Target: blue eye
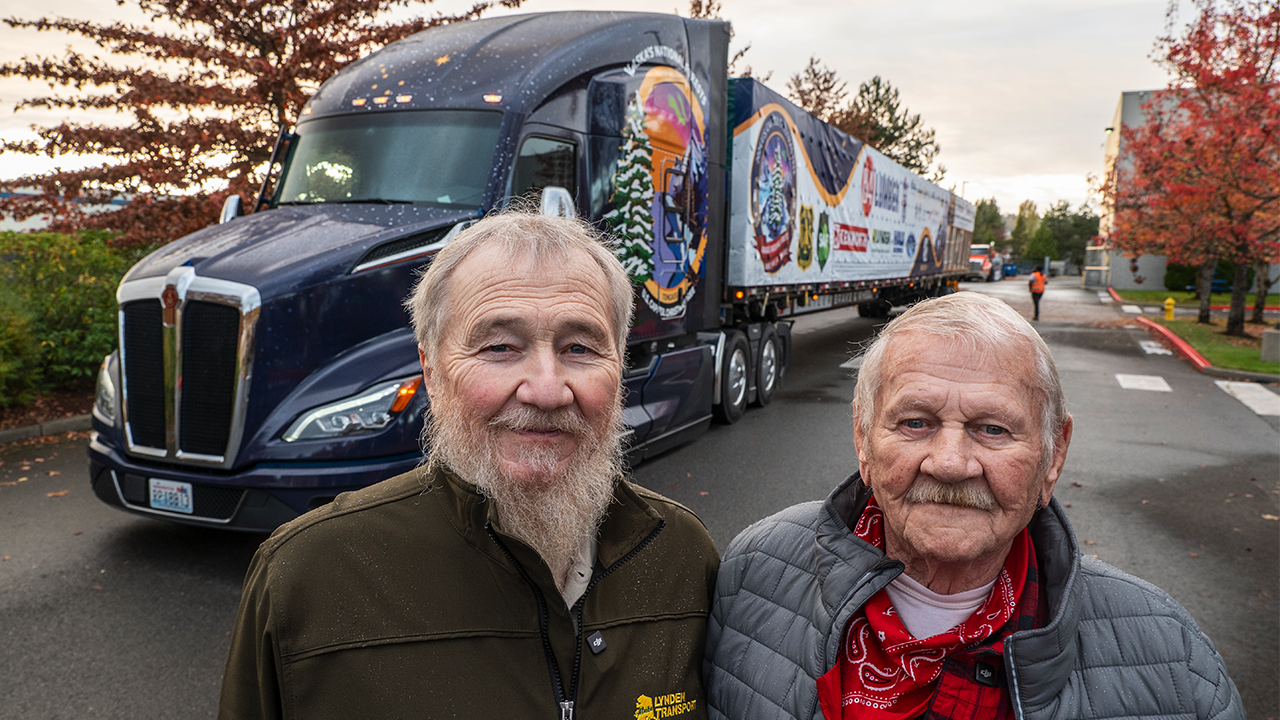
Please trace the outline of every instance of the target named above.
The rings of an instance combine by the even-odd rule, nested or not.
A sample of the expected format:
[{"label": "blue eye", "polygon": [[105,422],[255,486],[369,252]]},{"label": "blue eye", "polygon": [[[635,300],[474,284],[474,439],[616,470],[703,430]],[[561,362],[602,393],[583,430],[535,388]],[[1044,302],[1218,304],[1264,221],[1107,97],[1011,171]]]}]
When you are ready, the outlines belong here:
[{"label": "blue eye", "polygon": [[1007,431],[1005,428],[994,425],[984,425],[982,427],[984,432],[990,435],[1004,435]]},{"label": "blue eye", "polygon": [[505,344],[495,344],[486,348],[488,352],[502,353],[511,350],[509,346]]},{"label": "blue eye", "polygon": [[904,425],[911,429],[921,429],[925,427],[925,423],[923,420],[916,418],[905,420]]},{"label": "blue eye", "polygon": [[569,346],[569,352],[573,354],[585,354],[589,351],[587,347],[583,345],[579,344],[573,344]]}]

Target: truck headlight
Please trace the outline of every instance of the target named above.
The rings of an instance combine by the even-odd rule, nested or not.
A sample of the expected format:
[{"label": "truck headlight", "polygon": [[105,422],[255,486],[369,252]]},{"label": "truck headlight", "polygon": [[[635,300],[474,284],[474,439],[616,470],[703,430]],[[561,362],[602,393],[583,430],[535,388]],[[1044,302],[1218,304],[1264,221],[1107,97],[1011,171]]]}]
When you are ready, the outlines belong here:
[{"label": "truck headlight", "polygon": [[114,425],[116,414],[116,397],[114,385],[108,365],[111,356],[107,356],[101,364],[97,379],[94,409],[99,418],[109,425]]},{"label": "truck headlight", "polygon": [[282,437],[287,442],[302,440],[331,438],[378,431],[386,427],[406,409],[418,391],[422,380],[421,375],[407,380],[396,380],[376,385],[356,395],[307,412],[294,422]]}]

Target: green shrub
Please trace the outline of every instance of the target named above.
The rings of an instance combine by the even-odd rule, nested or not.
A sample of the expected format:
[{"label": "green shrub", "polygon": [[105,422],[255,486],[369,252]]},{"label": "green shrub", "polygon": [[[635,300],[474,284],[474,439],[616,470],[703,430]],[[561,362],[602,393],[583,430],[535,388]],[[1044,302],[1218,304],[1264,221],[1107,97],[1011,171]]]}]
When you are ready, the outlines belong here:
[{"label": "green shrub", "polygon": [[31,332],[30,319],[12,289],[0,285],[0,408],[28,404],[41,382],[39,347]]},{"label": "green shrub", "polygon": [[43,391],[91,386],[102,358],[115,348],[117,340],[117,322],[115,292],[121,277],[149,248],[114,249],[105,243],[111,235],[100,232],[76,234],[0,232],[0,284],[11,289],[29,320],[29,331],[38,347],[41,370],[37,388]]}]

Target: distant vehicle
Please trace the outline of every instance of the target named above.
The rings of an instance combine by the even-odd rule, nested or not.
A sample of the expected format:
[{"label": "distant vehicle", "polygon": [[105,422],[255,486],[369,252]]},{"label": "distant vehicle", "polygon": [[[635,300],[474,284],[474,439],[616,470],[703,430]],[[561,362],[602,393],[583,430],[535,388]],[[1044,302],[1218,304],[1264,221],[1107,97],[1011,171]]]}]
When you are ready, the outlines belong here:
[{"label": "distant vehicle", "polygon": [[280,143],[255,213],[237,218],[239,198],[231,198],[223,222],[166,245],[133,267],[118,288],[120,348],[103,362],[89,453],[93,488],[100,500],[130,512],[203,526],[267,530],[350,491],[410,470],[422,460],[419,438],[426,401],[414,338],[401,302],[433,255],[472,222],[515,198],[529,196],[549,214],[576,214],[623,239],[619,254],[635,285],[635,321],[628,337],[625,422],[634,461],[689,440],[713,422],[732,423],[751,405],[766,406],[784,378],[791,350],[791,315],[856,304],[864,315],[887,317],[890,308],[949,292],[965,271],[964,248],[971,243],[975,206],[797,107],[756,80],[727,77],[728,24],[653,14],[567,12],[493,18],[432,28],[351,64],[319,88]]},{"label": "distant vehicle", "polygon": [[1002,280],[1003,275],[1003,268],[1001,256],[993,250],[991,246],[986,244],[975,244],[970,247],[969,269],[967,279],[972,280],[980,280],[989,282]]}]

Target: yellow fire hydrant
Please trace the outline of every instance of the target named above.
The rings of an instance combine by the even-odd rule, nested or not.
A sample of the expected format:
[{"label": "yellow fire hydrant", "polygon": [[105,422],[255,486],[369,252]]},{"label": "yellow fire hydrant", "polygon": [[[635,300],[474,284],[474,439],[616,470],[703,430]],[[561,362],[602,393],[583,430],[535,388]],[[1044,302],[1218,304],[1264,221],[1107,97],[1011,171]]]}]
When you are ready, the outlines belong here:
[{"label": "yellow fire hydrant", "polygon": [[1171,321],[1174,319],[1174,310],[1176,302],[1172,297],[1168,297],[1164,302],[1165,312],[1165,321]]}]

